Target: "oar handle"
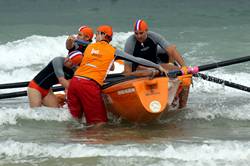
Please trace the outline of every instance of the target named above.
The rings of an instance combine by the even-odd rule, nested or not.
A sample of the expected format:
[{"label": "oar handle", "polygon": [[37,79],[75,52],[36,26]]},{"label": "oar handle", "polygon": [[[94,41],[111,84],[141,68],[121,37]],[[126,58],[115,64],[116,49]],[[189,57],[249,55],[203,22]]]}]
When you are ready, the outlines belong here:
[{"label": "oar handle", "polygon": [[14,92],[10,93],[0,94],[0,99],[12,98],[16,97],[27,96],[27,91],[20,91],[18,92]]},{"label": "oar handle", "polygon": [[244,56],[246,57],[242,57],[229,60],[219,62],[215,63],[208,64],[206,65],[198,66],[199,71],[203,71],[212,69],[226,66],[235,64],[244,62],[249,61],[250,61],[250,56]]},{"label": "oar handle", "polygon": [[16,88],[27,87],[29,83],[28,81],[26,82],[22,82],[12,83],[0,84],[0,89]]},{"label": "oar handle", "polygon": [[196,74],[201,71],[204,71],[212,69],[226,66],[235,64],[244,62],[249,61],[250,61],[250,56],[244,56],[246,57],[242,57],[229,60],[219,62],[215,63],[213,63],[205,65],[191,67],[187,67],[187,73],[185,73],[182,69],[181,72],[182,70],[182,75],[185,74]]},{"label": "oar handle", "polygon": [[[0,94],[0,99],[11,98],[18,97],[27,96],[27,91],[20,91],[18,92],[14,92],[2,94]],[[61,91],[64,90],[64,87],[60,86],[55,86],[57,87],[52,87],[53,92]]]},{"label": "oar handle", "polygon": [[[4,89],[17,88],[27,87],[29,83],[29,81],[25,81],[27,82],[22,82],[10,83],[0,84],[0,89]],[[106,79],[118,78],[123,77],[125,76],[121,73],[115,73],[113,74],[108,74]]]}]

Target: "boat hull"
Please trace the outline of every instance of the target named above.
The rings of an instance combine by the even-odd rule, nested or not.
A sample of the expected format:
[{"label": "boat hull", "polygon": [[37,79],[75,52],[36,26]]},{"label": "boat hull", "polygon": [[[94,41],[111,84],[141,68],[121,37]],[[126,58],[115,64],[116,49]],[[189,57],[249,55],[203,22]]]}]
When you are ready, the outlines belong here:
[{"label": "boat hull", "polygon": [[166,77],[159,77],[152,79],[147,77],[139,78],[122,82],[111,86],[103,90],[105,104],[107,111],[112,113],[117,116],[127,120],[131,122],[142,123],[146,123],[155,120],[160,117],[162,113],[168,110],[170,106],[173,101],[178,89],[180,82],[177,78],[172,80]]}]

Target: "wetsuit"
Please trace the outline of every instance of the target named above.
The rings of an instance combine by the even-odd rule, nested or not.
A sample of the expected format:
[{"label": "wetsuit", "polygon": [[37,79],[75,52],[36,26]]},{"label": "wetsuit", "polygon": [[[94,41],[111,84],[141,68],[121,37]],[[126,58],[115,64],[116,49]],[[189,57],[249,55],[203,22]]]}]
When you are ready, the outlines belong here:
[{"label": "wetsuit", "polygon": [[[150,31],[146,34],[148,35],[146,40],[142,43],[141,44],[138,40],[137,42],[135,35],[131,35],[126,41],[124,51],[136,57],[140,57],[148,60],[155,63],[168,63],[169,59],[166,50],[165,52],[165,48],[169,46],[171,44],[160,35],[154,32]],[[135,71],[138,65],[139,64],[133,63],[131,63],[126,61],[127,64],[132,65],[132,71]]]},{"label": "wetsuit", "polygon": [[34,88],[41,92],[42,96],[45,97],[49,91],[52,86],[59,83],[58,77],[65,77],[65,79],[70,79],[73,77],[74,73],[74,69],[70,69],[64,66],[65,57],[57,57],[50,61],[48,65],[34,77],[34,79],[30,82],[29,87]]},{"label": "wetsuit", "polygon": [[[65,57],[57,57],[50,61],[49,63],[45,68],[36,75],[34,79],[30,82],[29,87],[36,89],[42,94],[42,97],[45,97],[48,93],[50,89],[53,85],[58,84],[59,82],[58,78],[61,77],[63,77],[68,80],[72,78],[74,74],[74,70],[76,69],[70,69],[64,66]],[[83,53],[90,42],[88,42],[81,40],[77,40],[74,42],[74,46],[68,51],[68,55],[70,55],[70,53],[72,53],[77,50]]]}]

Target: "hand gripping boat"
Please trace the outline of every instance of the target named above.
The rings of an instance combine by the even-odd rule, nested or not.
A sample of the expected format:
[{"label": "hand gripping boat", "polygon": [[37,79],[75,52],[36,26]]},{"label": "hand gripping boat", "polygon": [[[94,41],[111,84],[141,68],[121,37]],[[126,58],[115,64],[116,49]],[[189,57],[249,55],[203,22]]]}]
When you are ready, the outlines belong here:
[{"label": "hand gripping boat", "polygon": [[[115,115],[131,122],[142,123],[146,123],[155,120],[160,117],[163,112],[169,111],[170,107],[174,101],[175,97],[179,95],[179,88],[185,86],[189,87],[191,82],[191,75],[188,76],[181,76],[177,78],[173,79],[163,76],[152,78],[147,77],[137,78],[134,77],[130,79],[124,80],[107,87],[104,87],[103,91],[104,101],[108,112],[111,112]],[[184,85],[183,82],[189,82]]]}]

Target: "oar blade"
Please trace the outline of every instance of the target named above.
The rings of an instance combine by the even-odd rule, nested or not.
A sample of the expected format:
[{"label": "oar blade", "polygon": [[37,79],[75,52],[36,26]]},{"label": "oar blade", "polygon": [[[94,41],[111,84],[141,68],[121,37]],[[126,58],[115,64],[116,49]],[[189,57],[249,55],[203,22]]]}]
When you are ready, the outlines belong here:
[{"label": "oar blade", "polygon": [[200,73],[196,73],[198,74],[195,74],[192,76],[202,78],[204,80],[212,82],[226,86],[240,90],[248,92],[250,92],[250,87],[249,87],[242,85],[232,82],[218,78],[211,76]]}]

